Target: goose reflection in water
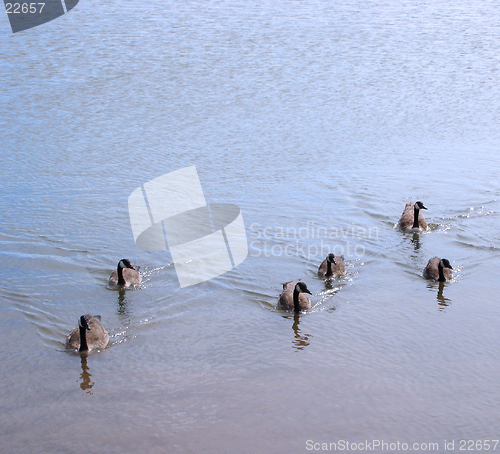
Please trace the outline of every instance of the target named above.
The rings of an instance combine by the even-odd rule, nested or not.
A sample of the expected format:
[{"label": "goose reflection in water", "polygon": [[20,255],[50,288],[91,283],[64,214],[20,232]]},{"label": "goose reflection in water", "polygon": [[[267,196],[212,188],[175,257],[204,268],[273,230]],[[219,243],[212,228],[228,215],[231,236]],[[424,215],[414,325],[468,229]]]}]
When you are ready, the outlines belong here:
[{"label": "goose reflection in water", "polygon": [[411,241],[412,245],[413,243],[414,251],[417,252],[420,248],[420,235],[417,233],[413,233]]},{"label": "goose reflection in water", "polygon": [[447,307],[451,306],[452,302],[449,298],[445,297],[443,293],[445,286],[446,288],[446,283],[444,282],[433,282],[427,284],[427,288],[430,290],[435,290],[437,286],[438,290],[436,295],[436,299],[438,303],[438,311],[442,311],[446,310]]},{"label": "goose reflection in water", "polygon": [[81,381],[80,386],[81,389],[89,394],[92,394],[91,390],[95,383],[91,380],[91,376],[92,376],[89,372],[89,368],[87,362],[88,353],[83,352],[80,353],[81,359],[81,364],[82,372],[80,376]]},{"label": "goose reflection in water", "polygon": [[439,287],[437,295],[437,299],[440,311],[444,311],[446,307],[450,306],[452,301],[448,298],[444,297],[443,293],[444,285],[445,287],[445,282],[439,282]]},{"label": "goose reflection in water", "polygon": [[117,314],[120,318],[121,319],[126,319],[130,318],[130,312],[128,308],[128,302],[126,299],[126,290],[124,289],[119,289],[118,292],[118,303]]},{"label": "goose reflection in water", "polygon": [[[294,322],[292,328],[294,332],[293,348],[297,350],[304,350],[310,343],[311,334],[301,334],[301,331],[299,327],[301,313],[293,313]],[[291,316],[287,316],[286,318],[291,318]]]}]

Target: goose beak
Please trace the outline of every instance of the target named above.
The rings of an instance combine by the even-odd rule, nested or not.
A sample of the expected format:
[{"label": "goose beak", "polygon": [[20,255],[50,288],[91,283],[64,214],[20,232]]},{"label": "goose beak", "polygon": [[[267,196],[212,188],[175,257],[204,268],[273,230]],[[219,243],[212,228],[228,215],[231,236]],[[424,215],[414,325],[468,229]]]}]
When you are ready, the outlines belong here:
[{"label": "goose beak", "polygon": [[305,292],[312,295],[312,294],[309,290],[308,288],[306,291],[305,289]]}]

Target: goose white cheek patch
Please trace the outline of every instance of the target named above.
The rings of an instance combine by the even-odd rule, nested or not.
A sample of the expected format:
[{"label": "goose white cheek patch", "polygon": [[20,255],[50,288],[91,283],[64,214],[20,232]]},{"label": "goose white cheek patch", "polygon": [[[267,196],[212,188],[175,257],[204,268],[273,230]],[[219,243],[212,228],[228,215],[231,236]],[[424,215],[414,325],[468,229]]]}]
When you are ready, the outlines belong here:
[{"label": "goose white cheek patch", "polygon": [[197,284],[221,275],[234,268],[244,261],[248,254],[248,246],[244,223],[240,209],[236,205],[223,203],[207,205],[195,166],[190,166],[170,173],[154,179],[133,191],[128,200],[130,221],[136,245],[144,250],[169,250],[173,259],[180,286],[185,287]]}]

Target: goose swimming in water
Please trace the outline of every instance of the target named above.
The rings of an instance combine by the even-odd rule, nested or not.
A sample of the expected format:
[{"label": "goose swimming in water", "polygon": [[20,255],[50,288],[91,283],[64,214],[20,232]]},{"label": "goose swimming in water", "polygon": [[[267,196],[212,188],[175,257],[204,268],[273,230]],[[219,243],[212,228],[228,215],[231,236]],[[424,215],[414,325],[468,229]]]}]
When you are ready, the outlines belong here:
[{"label": "goose swimming in water", "polygon": [[406,204],[403,212],[399,220],[398,224],[400,229],[405,232],[416,232],[423,231],[427,230],[427,223],[423,214],[419,211],[423,209],[427,210],[423,203],[418,200],[415,204],[410,202]]},{"label": "goose swimming in water", "polygon": [[124,287],[126,288],[132,286],[141,284],[141,277],[139,273],[140,266],[132,266],[128,259],[123,259],[118,262],[117,269],[113,271],[109,279],[109,286],[115,286]]},{"label": "goose swimming in water", "polygon": [[437,281],[442,282],[450,281],[452,278],[452,274],[451,270],[453,269],[448,259],[445,258],[441,259],[438,257],[432,257],[429,261],[424,270],[423,273],[424,278]]},{"label": "goose swimming in water", "polygon": [[311,302],[305,293],[311,294],[305,283],[304,283],[299,280],[295,280],[283,284],[283,291],[280,296],[278,304],[278,309],[283,310],[299,312],[311,309]]},{"label": "goose swimming in water", "polygon": [[331,252],[322,263],[319,267],[318,271],[318,275],[322,277],[331,278],[335,278],[346,275],[346,269],[343,255],[335,255]]},{"label": "goose swimming in water", "polygon": [[100,350],[106,348],[109,342],[109,336],[107,332],[100,323],[101,317],[100,315],[92,316],[87,314],[81,316],[79,320],[78,327],[72,330],[68,336],[66,342],[67,349],[83,352],[91,351],[96,349]]}]

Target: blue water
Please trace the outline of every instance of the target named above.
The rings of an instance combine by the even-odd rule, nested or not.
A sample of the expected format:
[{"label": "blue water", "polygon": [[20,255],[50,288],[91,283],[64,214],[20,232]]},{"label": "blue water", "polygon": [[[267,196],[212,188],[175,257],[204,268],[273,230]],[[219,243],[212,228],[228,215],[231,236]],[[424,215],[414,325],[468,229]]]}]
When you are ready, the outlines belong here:
[{"label": "blue water", "polygon": [[[33,29],[0,37],[1,218],[0,349],[0,448],[9,453],[103,452],[258,453],[315,452],[314,443],[379,441],[405,443],[424,452],[460,451],[466,441],[498,440],[500,392],[497,377],[500,370],[498,283],[499,250],[500,36],[496,3],[391,1],[375,2],[171,2],[128,4],[82,0],[69,14]],[[196,286],[181,288],[169,252],[145,251],[136,246],[129,221],[128,198],[135,189],[157,177],[195,164],[207,203],[232,203],[242,210],[250,255],[235,270]],[[83,313],[100,314],[112,340],[109,349],[84,358],[64,351],[65,338]],[[313,310],[296,316],[275,310],[283,282],[301,278],[312,292]],[[107,287],[108,276],[123,256],[142,267],[143,285],[121,293]],[[424,201],[429,231],[419,235],[403,234],[394,228],[406,202]],[[319,279],[315,273],[330,247],[345,255],[348,275],[331,283]],[[454,279],[443,285],[424,281],[421,273],[429,257],[448,257],[454,268]],[[475,452],[495,452],[483,444]],[[378,452],[400,452],[388,446]]]}]

